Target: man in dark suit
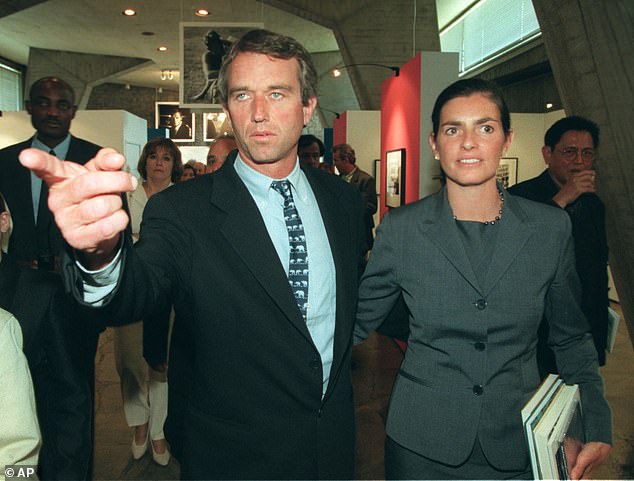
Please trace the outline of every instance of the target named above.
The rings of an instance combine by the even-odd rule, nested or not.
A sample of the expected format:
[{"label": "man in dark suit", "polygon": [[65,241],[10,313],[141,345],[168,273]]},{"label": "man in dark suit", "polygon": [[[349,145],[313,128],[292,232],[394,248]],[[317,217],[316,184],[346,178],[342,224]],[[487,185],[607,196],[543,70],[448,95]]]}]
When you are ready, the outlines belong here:
[{"label": "man in dark suit", "polygon": [[185,122],[185,118],[183,114],[180,110],[176,110],[172,116],[172,127],[170,130],[170,138],[175,139],[187,139],[192,140],[192,130],[190,126]]},{"label": "man in dark suit", "polygon": [[[105,304],[104,315],[121,323],[145,317],[158,300],[171,294],[177,312],[187,303],[190,339],[195,380],[187,407],[181,475],[186,479],[351,479],[354,474],[354,413],[351,378],[351,340],[357,295],[357,271],[364,250],[360,195],[338,179],[316,169],[301,169],[297,157],[297,140],[315,110],[317,74],[307,51],[293,39],[257,29],[238,39],[225,59],[218,79],[222,104],[233,126],[240,153],[215,174],[176,186],[152,197],[146,207],[140,240],[133,249],[126,241],[119,247],[127,219],[117,195],[133,188],[134,179],[120,170],[124,157],[104,149],[79,173],[46,154],[30,150],[20,159],[49,183],[57,220],[68,243],[81,252],[78,257],[88,269],[101,269],[87,284],[71,279],[76,296],[89,304]],[[210,278],[219,280],[211,291],[207,286]]]},{"label": "man in dark suit", "polygon": [[[54,273],[19,268],[11,256],[0,251],[0,308],[12,312],[18,321],[23,332],[23,349],[28,362],[33,382],[38,417],[42,439],[38,473],[40,479],[51,480],[82,480],[91,478],[90,463],[92,453],[91,430],[93,416],[91,394],[85,357],[78,348],[84,345],[86,336],[95,336],[92,325],[86,322],[78,322],[74,312],[74,303],[64,294],[61,279]],[[0,240],[10,234],[9,212],[0,193]]]},{"label": "man in dark suit", "polygon": [[[593,338],[600,366],[605,365],[608,318],[608,282],[607,271],[608,251],[605,227],[605,208],[595,189],[596,172],[592,166],[599,143],[599,127],[593,122],[577,115],[558,120],[546,132],[542,154],[548,168],[537,177],[518,184],[508,189],[511,193],[565,210],[571,219],[577,271],[582,285],[582,309],[591,326]],[[547,344],[549,328],[546,318],[540,327],[540,339],[538,345],[538,361],[542,378],[552,372],[558,372],[553,353]]]},{"label": "man in dark suit", "polygon": [[59,158],[82,164],[95,156],[100,147],[85,140],[70,135],[69,130],[77,109],[73,89],[64,81],[55,77],[46,77],[37,81],[31,86],[26,106],[36,133],[32,138],[0,150],[0,189],[12,209],[13,229],[11,248],[9,252],[18,263],[47,270],[53,270],[62,245],[62,238],[47,205],[47,186],[38,178],[20,164],[18,158],[19,152],[31,147],[54,153]]},{"label": "man in dark suit", "polygon": [[333,161],[343,180],[355,186],[360,192],[363,198],[365,210],[364,211],[365,233],[368,249],[372,249],[374,236],[373,234],[374,222],[373,217],[377,210],[377,201],[375,179],[369,174],[363,171],[356,166],[356,157],[354,149],[348,144],[338,144],[333,147]]}]

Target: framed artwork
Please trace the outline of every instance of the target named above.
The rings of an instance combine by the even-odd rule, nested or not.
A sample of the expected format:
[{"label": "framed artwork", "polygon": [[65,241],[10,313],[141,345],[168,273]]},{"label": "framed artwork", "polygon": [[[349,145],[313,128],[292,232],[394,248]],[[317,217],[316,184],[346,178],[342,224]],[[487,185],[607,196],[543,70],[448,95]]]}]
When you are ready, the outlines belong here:
[{"label": "framed artwork", "polygon": [[232,127],[226,114],[222,110],[215,112],[205,112],[202,114],[203,128],[203,140],[207,142],[211,141],[220,136],[233,135]]},{"label": "framed artwork", "polygon": [[398,207],[405,203],[405,183],[406,149],[402,148],[393,150],[386,152],[386,190],[385,194],[386,206],[392,208]]},{"label": "framed artwork", "polygon": [[264,27],[261,23],[246,24],[242,23],[218,23],[180,22],[180,72],[179,95],[180,105],[185,108],[204,108],[208,110],[220,108],[217,83],[219,70],[223,59],[232,44],[245,33],[253,29]]},{"label": "framed artwork", "polygon": [[155,102],[155,128],[164,128],[169,129],[169,137],[175,142],[185,143],[188,142],[194,142],[195,138],[195,114],[189,109],[180,107],[178,102]]},{"label": "framed artwork", "polygon": [[516,157],[504,157],[500,159],[499,165],[496,172],[496,177],[502,184],[505,189],[516,184],[517,180],[518,158]]},{"label": "framed artwork", "polygon": [[377,197],[381,196],[380,195],[381,176],[380,163],[380,159],[374,159],[373,166],[374,164],[374,170],[373,174],[375,181],[375,189]]}]

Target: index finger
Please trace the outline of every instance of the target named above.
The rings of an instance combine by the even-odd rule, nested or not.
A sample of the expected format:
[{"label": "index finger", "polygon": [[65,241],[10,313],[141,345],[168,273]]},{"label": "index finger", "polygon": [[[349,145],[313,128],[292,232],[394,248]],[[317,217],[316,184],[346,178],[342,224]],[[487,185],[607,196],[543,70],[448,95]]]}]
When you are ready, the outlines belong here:
[{"label": "index finger", "polygon": [[101,149],[96,156],[83,166],[74,162],[63,161],[41,150],[32,148],[24,150],[20,153],[19,158],[22,165],[34,172],[39,177],[43,180],[50,186],[61,181],[78,176],[89,171],[115,171],[120,170],[125,163],[125,158],[112,149]]}]

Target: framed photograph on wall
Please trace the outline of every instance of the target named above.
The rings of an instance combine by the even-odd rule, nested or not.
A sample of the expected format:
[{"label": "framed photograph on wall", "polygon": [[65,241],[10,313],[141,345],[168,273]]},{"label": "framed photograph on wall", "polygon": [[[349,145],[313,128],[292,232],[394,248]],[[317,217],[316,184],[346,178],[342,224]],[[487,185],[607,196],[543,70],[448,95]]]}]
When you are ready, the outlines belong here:
[{"label": "framed photograph on wall", "polygon": [[155,102],[155,128],[164,128],[169,129],[169,136],[175,142],[185,143],[188,142],[194,142],[195,138],[195,114],[189,109],[180,107],[178,102]]},{"label": "framed photograph on wall", "polygon": [[500,181],[505,189],[509,188],[517,183],[518,157],[502,157],[500,161],[496,174],[497,179]]},{"label": "framed photograph on wall", "polygon": [[211,109],[220,107],[217,84],[218,74],[222,60],[232,44],[245,33],[250,30],[263,27],[262,23],[218,23],[180,22],[180,69],[179,100],[182,107]]},{"label": "framed photograph on wall", "polygon": [[233,130],[228,118],[224,112],[221,109],[220,111],[210,112],[204,112],[202,117],[204,141],[209,142],[220,136],[233,135]]},{"label": "framed photograph on wall", "polygon": [[406,149],[402,148],[393,150],[386,152],[386,190],[385,194],[386,206],[392,208],[398,207],[405,203],[405,185]]},{"label": "framed photograph on wall", "polygon": [[380,159],[375,159],[374,162],[374,170],[373,174],[375,181],[375,189],[377,197],[380,197],[380,193],[381,189],[380,190],[381,182],[381,166]]}]

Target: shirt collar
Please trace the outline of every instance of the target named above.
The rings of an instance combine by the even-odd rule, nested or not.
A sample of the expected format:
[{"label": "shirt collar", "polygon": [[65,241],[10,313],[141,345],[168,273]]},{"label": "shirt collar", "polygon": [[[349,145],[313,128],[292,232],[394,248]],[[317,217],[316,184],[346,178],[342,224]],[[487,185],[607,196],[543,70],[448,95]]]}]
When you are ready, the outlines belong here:
[{"label": "shirt collar", "polygon": [[50,152],[50,150],[54,150],[57,158],[65,160],[70,146],[71,137],[68,133],[64,140],[54,147],[53,149],[42,142],[41,142],[36,134],[33,138],[31,146],[38,149],[46,152]]},{"label": "shirt collar", "polygon": [[306,178],[300,167],[298,158],[296,158],[295,164],[292,170],[288,176],[282,179],[274,179],[255,170],[244,162],[238,153],[234,165],[236,172],[240,178],[245,184],[250,193],[255,197],[261,199],[267,199],[271,183],[275,180],[288,180],[292,187],[295,196],[299,196],[301,200],[305,201],[307,197],[307,191],[308,187]]}]

